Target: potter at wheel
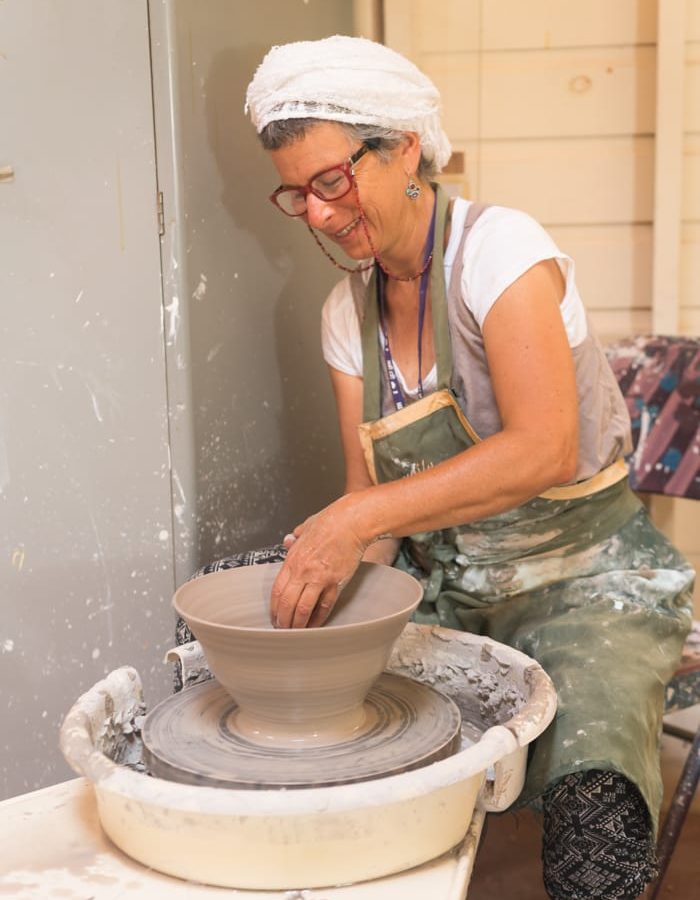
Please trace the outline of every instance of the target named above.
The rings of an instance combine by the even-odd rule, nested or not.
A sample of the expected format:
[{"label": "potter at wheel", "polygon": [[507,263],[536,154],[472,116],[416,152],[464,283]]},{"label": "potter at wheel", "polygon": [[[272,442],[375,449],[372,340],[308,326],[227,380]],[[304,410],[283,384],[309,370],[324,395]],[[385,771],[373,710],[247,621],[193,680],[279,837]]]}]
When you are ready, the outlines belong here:
[{"label": "potter at wheel", "polygon": [[174,605],[203,646],[209,667],[219,683],[200,684],[162,702],[147,718],[142,732],[151,774],[186,783],[234,787],[305,787],[356,782],[414,768],[445,758],[459,749],[460,713],[454,703],[431,688],[407,678],[382,674],[395,642],[423,593],[418,581],[392,567],[363,563],[346,588],[324,628],[288,630],[272,628],[269,611],[270,588],[280,565],[251,566],[212,573],[186,583],[175,594]]},{"label": "potter at wheel", "polygon": [[164,701],[149,714],[142,731],[147,766],[151,774],[179,782],[224,787],[307,787],[355,782],[419,767],[446,757],[459,750],[460,712],[453,702],[430,687],[400,676],[384,674],[368,693],[363,708],[364,720],[356,728],[327,735],[315,744],[307,740],[260,743],[266,738],[237,727],[235,702],[214,680],[192,687]]}]

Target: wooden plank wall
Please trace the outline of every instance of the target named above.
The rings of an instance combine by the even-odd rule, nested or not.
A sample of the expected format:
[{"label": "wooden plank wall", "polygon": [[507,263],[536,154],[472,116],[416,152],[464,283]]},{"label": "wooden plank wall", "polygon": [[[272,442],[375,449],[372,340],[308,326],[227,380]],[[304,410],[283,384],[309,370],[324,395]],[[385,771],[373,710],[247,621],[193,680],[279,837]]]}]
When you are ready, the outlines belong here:
[{"label": "wooden plank wall", "polygon": [[686,0],[686,49],[684,95],[684,135],[683,204],[681,234],[681,255],[680,320],[683,333],[700,335],[700,0]]},{"label": "wooden plank wall", "polygon": [[[527,210],[546,226],[562,249],[576,260],[578,286],[602,340],[651,331],[656,101],[657,0],[555,0],[384,0],[384,39],[387,44],[410,58],[433,79],[442,93],[445,125],[455,151],[450,172],[441,179],[455,194]],[[685,0],[686,29],[684,81],[683,188],[678,322],[681,333],[700,334],[700,0]],[[697,503],[664,500],[653,512],[662,527],[700,569],[700,533]]]}]

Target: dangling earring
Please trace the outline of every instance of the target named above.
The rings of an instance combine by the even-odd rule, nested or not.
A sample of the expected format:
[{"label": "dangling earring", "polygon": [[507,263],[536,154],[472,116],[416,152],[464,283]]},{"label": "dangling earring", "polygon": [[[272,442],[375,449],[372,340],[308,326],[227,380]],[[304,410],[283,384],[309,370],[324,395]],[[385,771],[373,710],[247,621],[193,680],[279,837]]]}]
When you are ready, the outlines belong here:
[{"label": "dangling earring", "polygon": [[406,185],[405,193],[407,197],[414,201],[417,200],[420,195],[421,191],[421,187],[410,177],[407,187]]}]

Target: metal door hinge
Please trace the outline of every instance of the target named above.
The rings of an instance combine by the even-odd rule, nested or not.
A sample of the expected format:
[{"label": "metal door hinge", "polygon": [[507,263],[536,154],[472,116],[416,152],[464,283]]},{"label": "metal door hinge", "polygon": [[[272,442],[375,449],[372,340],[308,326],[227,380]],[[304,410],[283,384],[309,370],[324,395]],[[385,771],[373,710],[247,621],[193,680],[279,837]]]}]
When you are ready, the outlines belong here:
[{"label": "metal door hinge", "polygon": [[157,199],[157,209],[158,221],[159,235],[162,236],[165,234],[164,201],[163,198],[163,192],[158,192]]}]

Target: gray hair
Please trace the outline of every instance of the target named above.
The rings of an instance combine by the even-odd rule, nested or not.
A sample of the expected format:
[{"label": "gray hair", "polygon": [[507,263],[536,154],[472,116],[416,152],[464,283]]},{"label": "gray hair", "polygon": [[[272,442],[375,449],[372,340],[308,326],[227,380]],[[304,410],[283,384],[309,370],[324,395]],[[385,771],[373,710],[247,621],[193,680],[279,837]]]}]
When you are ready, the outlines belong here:
[{"label": "gray hair", "polygon": [[[370,124],[333,122],[346,133],[351,140],[368,144],[372,150],[376,152],[382,161],[389,162],[391,151],[401,144],[406,132]],[[326,120],[311,118],[288,118],[269,122],[258,135],[265,150],[277,150],[305,137],[308,130]],[[417,174],[422,179],[429,180],[437,174],[437,167],[434,160],[427,160],[422,151]]]}]

